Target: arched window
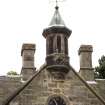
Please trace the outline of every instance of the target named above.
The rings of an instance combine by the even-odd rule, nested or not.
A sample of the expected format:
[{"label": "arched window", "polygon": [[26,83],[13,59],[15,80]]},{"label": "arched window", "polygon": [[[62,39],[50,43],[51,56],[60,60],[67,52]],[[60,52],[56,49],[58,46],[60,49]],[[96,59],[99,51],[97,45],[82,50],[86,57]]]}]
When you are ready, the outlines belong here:
[{"label": "arched window", "polygon": [[64,40],[65,44],[65,54],[69,55],[68,54],[68,41],[66,36]]},{"label": "arched window", "polygon": [[57,36],[57,47],[58,53],[61,53],[61,37],[59,36]]},{"label": "arched window", "polygon": [[66,103],[63,98],[62,98],[58,96],[54,97],[53,97],[49,100],[48,105],[66,105]]},{"label": "arched window", "polygon": [[49,43],[48,47],[49,45],[48,52],[50,54],[54,53],[53,52],[53,37],[51,35],[49,38]]}]

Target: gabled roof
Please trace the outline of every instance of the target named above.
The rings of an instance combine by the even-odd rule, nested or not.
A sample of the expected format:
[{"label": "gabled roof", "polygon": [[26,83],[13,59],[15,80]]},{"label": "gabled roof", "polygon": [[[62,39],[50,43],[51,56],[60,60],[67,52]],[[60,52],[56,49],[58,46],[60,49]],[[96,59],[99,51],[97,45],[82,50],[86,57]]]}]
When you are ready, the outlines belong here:
[{"label": "gabled roof", "polygon": [[[4,100],[2,105],[8,105],[18,94],[22,92],[22,90],[24,90],[31,82],[32,80],[33,82],[33,78],[34,79],[44,70],[46,70],[47,65],[45,64],[40,68],[41,69],[37,71],[24,85],[23,83],[23,86],[19,88],[12,94],[8,97],[6,97],[8,98]],[[69,69],[73,71],[73,72],[84,85],[95,95],[93,96],[96,96],[99,101],[104,105],[105,105],[105,103],[102,97],[97,94],[89,84],[88,86],[88,83],[82,79],[79,75],[74,69],[74,67],[73,69],[71,65],[70,64]]]},{"label": "gabled roof", "polygon": [[65,24],[62,18],[61,17],[60,13],[59,12],[59,7],[57,5],[55,8],[55,11],[51,21],[49,25],[49,26],[53,26],[56,25],[54,26],[58,25],[59,26],[60,25],[61,27],[61,25],[64,26],[65,26]]}]

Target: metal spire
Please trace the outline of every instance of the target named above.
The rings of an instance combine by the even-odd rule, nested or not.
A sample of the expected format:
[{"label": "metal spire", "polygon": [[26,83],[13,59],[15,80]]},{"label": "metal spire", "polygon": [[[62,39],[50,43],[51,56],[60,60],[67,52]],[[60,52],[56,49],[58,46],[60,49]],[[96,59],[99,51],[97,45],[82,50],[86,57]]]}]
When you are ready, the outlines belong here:
[{"label": "metal spire", "polygon": [[61,25],[65,26],[65,24],[60,15],[59,11],[58,0],[56,0],[55,12],[49,25],[49,26],[56,25]]}]

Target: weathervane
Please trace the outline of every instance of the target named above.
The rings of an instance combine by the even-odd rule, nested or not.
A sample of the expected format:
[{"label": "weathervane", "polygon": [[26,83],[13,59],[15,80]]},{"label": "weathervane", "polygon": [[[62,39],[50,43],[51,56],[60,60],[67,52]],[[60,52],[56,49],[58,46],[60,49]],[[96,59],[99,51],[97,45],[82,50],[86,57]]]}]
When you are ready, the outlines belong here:
[{"label": "weathervane", "polygon": [[58,2],[62,2],[66,0],[55,0],[57,1],[53,0],[50,0],[50,2],[56,2],[56,8],[58,8]]},{"label": "weathervane", "polygon": [[56,7],[58,7],[58,0],[56,0]]}]

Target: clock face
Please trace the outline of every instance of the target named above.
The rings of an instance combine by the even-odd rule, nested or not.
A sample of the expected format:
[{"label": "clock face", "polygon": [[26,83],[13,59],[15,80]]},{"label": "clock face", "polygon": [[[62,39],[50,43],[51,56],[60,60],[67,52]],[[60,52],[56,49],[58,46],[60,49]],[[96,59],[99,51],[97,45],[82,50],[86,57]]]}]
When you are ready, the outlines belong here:
[{"label": "clock face", "polygon": [[48,104],[49,105],[66,105],[65,101],[60,97],[54,97],[52,98],[51,98]]}]

